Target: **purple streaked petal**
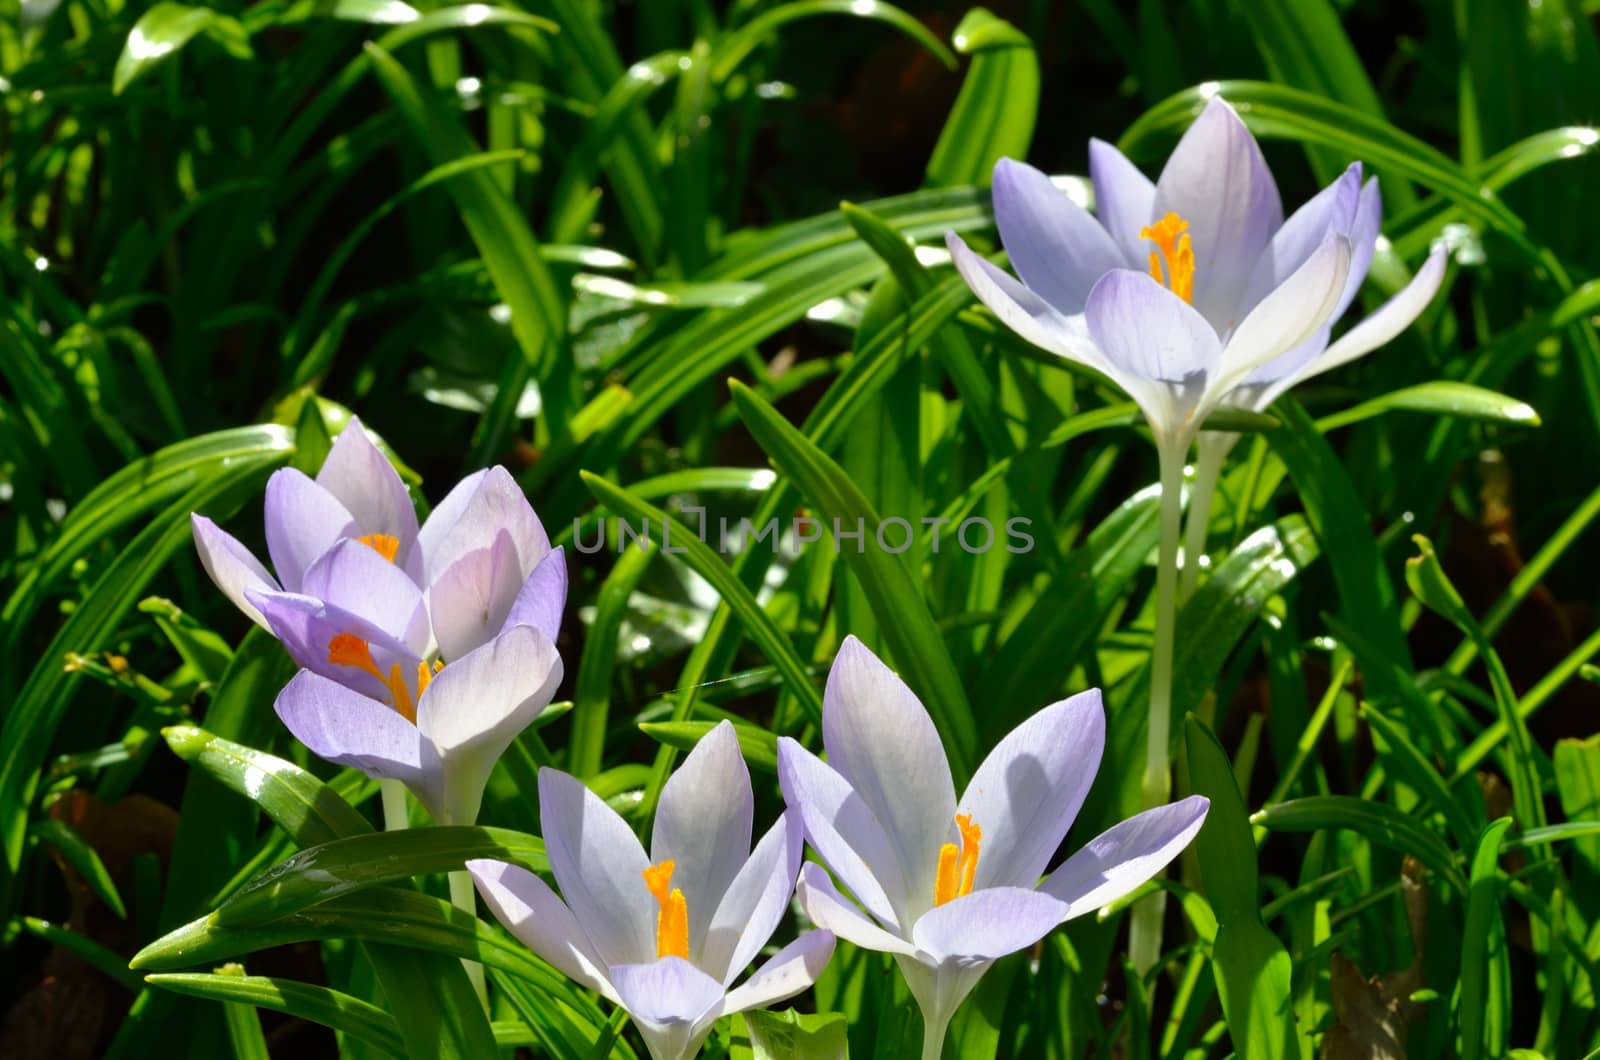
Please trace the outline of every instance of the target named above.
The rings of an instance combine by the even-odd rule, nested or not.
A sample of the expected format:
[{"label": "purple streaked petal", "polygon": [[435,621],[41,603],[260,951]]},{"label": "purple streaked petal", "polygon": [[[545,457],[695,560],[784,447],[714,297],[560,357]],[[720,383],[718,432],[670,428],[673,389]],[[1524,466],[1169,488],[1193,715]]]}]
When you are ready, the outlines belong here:
[{"label": "purple streaked petal", "polygon": [[815,863],[806,863],[801,868],[796,889],[797,899],[809,919],[817,926],[859,947],[875,951],[910,956],[916,953],[915,947],[905,940],[881,928],[838,892],[825,871]]},{"label": "purple streaked petal", "polygon": [[1089,148],[1089,169],[1095,197],[1095,214],[1104,228],[1117,242],[1126,266],[1138,266],[1146,260],[1150,245],[1139,239],[1138,232],[1153,220],[1155,185],[1112,144],[1091,138]]},{"label": "purple streaked petal", "polygon": [[359,694],[334,681],[308,671],[300,671],[284,688],[275,699],[274,710],[296,739],[325,761],[351,766],[373,778],[401,780],[433,814],[441,806],[442,783],[440,762],[432,749],[413,726],[389,706]]},{"label": "purple streaked petal", "polygon": [[813,985],[826,966],[834,951],[835,938],[830,932],[818,930],[802,934],[767,961],[746,981],[728,994],[722,1010],[724,1015],[762,1008],[794,996]]},{"label": "purple streaked petal", "polygon": [[387,633],[363,619],[314,597],[295,594],[248,590],[246,597],[264,616],[272,633],[279,639],[296,663],[370,698],[388,703],[389,692],[386,686],[360,668],[335,664],[329,658],[333,637],[348,633],[366,642],[375,664],[382,673],[389,674],[393,666],[399,665],[410,686],[419,659],[409,648],[389,637]]},{"label": "purple streaked petal", "polygon": [[1087,302],[1085,317],[1090,337],[1110,362],[1127,375],[1143,380],[1156,380],[1188,388],[1204,380],[1217,365],[1222,347],[1213,328],[1196,310],[1149,275],[1127,269],[1110,271],[1096,284]]},{"label": "purple streaked petal", "polygon": [[1009,733],[980,764],[963,796],[956,813],[971,815],[984,834],[973,887],[978,890],[999,886],[1034,887],[1079,811],[1096,775],[1104,746],[1105,724],[1100,692],[1096,688],[1041,709]]},{"label": "purple streaked petal", "polygon": [[913,926],[913,939],[918,949],[938,962],[953,961],[960,963],[993,960],[1030,947],[1062,921],[1068,913],[1068,905],[1048,894],[1028,888],[998,887],[975,891],[929,910]]},{"label": "purple streaked petal", "polygon": [[689,954],[699,958],[718,905],[750,855],[754,807],[750,778],[732,723],[724,720],[704,736],[663,786],[655,816],[650,851],[652,864],[671,859],[676,864],[671,885],[683,891],[688,908]]},{"label": "purple streaked petal", "polygon": [[417,518],[409,493],[392,464],[369,439],[358,418],[352,417],[333,444],[315,480],[337,499],[353,517],[362,534],[386,534],[399,541],[395,561],[414,576],[420,574],[420,561],[416,559]]},{"label": "purple streaked petal", "polygon": [[722,1001],[725,991],[720,983],[695,967],[690,961],[676,957],[667,957],[649,962],[612,966],[608,973],[622,1005],[634,1019],[656,1024],[693,1024]]},{"label": "purple streaked petal", "polygon": [[1048,351],[1103,372],[1104,361],[1089,339],[1081,319],[1064,315],[1012,277],[973,251],[955,233],[946,233],[946,243],[956,268],[977,297],[1009,328],[1027,341]]},{"label": "purple streaked petal", "polygon": [[1108,270],[1125,266],[1124,255],[1099,222],[1052,183],[1044,173],[1024,163],[1002,157],[993,168],[993,210],[1001,239],[1014,268],[1027,287],[1063,314],[1080,314],[1091,286]]},{"label": "purple streaked petal", "polygon": [[1444,277],[1448,256],[1444,246],[1435,248],[1407,286],[1331,344],[1324,353],[1292,381],[1298,382],[1352,361],[1387,343],[1412,324],[1436,295]]},{"label": "purple streaked petal", "polygon": [[412,654],[420,657],[427,651],[430,636],[429,619],[421,591],[409,575],[370,546],[355,539],[345,538],[316,560],[304,574],[301,594],[323,600],[331,607],[356,616],[408,648]]},{"label": "purple streaked petal", "polygon": [[615,811],[574,777],[548,767],[539,770],[539,799],[542,831],[548,860],[564,899],[587,934],[597,955],[608,965],[647,963],[655,959],[656,904],[641,874],[651,865],[635,834]]},{"label": "purple streaked petal", "polygon": [[570,910],[543,880],[522,867],[491,859],[474,859],[464,863],[480,895],[499,921],[538,956],[575,981],[599,993],[615,1004],[619,1001],[587,936]]},{"label": "purple streaked petal", "polygon": [[568,574],[563,547],[556,547],[536,565],[519,591],[505,620],[505,626],[528,625],[540,630],[553,642],[558,638],[568,590]]},{"label": "purple streaked petal", "polygon": [[1212,402],[1202,407],[1199,418],[1208,413],[1215,403],[1259,366],[1291,350],[1316,334],[1329,321],[1342,293],[1351,258],[1351,245],[1344,235],[1330,234],[1304,264],[1253,308],[1227,341],[1215,377],[1208,381],[1207,396]]},{"label": "purple streaked petal", "polygon": [[[501,531],[509,533],[518,559],[519,574],[525,576],[550,550],[548,537],[521,489],[506,469],[496,465],[477,476],[470,477],[454,490],[428,519],[419,535],[427,581],[431,583],[463,557],[478,550],[490,548]],[[462,489],[470,482],[473,488],[463,497]]]},{"label": "purple streaked petal", "polygon": [[905,885],[898,858],[886,832],[862,799],[836,771],[789,737],[780,737],[777,750],[780,785],[787,805],[800,814],[807,840],[856,897],[879,921],[897,928],[906,899]]},{"label": "purple streaked petal", "polygon": [[1230,106],[1219,97],[1211,101],[1178,143],[1159,177],[1152,213],[1154,219],[1174,211],[1187,222],[1195,260],[1194,306],[1220,333],[1230,329],[1252,270],[1283,221],[1281,201],[1271,173],[1252,135]]},{"label": "purple streaked petal", "polygon": [[447,824],[473,825],[492,768],[510,744],[550,702],[563,676],[562,662],[553,645],[537,629],[517,626],[488,644],[445,666],[431,681],[417,706],[417,726],[445,762]]},{"label": "purple streaked petal", "polygon": [[260,561],[238,540],[221,529],[209,518],[193,513],[191,517],[192,534],[201,563],[210,578],[229,600],[256,624],[270,630],[267,620],[245,595],[249,591],[279,591],[280,585]]},{"label": "purple streaked petal", "polygon": [[939,851],[953,827],[956,799],[948,761],[937,731],[925,708],[903,681],[856,638],[847,635],[835,658],[825,688],[822,730],[830,766],[842,776],[880,824],[898,858],[902,878],[906,881],[906,904],[895,911],[900,922],[915,916],[932,901]]},{"label": "purple streaked petal", "polygon": [[433,632],[445,660],[459,659],[487,642],[503,628],[524,579],[511,532],[502,529],[493,536],[490,546],[466,553],[432,579],[427,595]]},{"label": "purple streaked petal", "polygon": [[691,954],[698,953],[698,966],[729,985],[761,950],[778,926],[792,896],[803,853],[803,828],[798,813],[791,809],[782,815],[756,846],[724,893],[698,947],[695,943],[693,913],[691,907]]},{"label": "purple streaked petal", "polygon": [[283,468],[273,473],[266,486],[264,508],[265,533],[269,554],[281,585],[289,592],[301,592],[304,575],[308,568],[342,538],[358,536],[361,532],[353,516],[332,494],[297,469]]},{"label": "purple streaked petal", "polygon": [[1148,810],[1110,828],[1071,856],[1042,883],[1039,889],[1067,904],[1064,920],[1091,912],[1134,890],[1161,870],[1189,844],[1203,825],[1210,803],[1203,796],[1192,796],[1175,803]]},{"label": "purple streaked petal", "polygon": [[1351,164],[1341,175],[1294,212],[1272,238],[1253,270],[1243,299],[1233,315],[1240,320],[1265,296],[1285,281],[1315,253],[1329,235],[1336,233],[1352,238],[1362,191],[1362,166],[1357,162]]}]

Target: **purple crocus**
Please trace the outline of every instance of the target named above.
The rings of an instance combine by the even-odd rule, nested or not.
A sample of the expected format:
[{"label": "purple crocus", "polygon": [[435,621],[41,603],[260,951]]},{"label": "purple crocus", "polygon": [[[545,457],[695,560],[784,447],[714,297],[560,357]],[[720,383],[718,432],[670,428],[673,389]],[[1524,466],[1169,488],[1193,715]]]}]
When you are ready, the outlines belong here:
[{"label": "purple crocus", "polygon": [[1091,140],[1089,162],[1098,215],[1092,217],[1033,167],[1004,158],[996,165],[993,183],[994,213],[1002,241],[1021,282],[977,256],[953,233],[946,238],[957,267],[979,298],[1007,325],[1034,344],[1099,371],[1122,387],[1142,408],[1158,441],[1188,444],[1209,412],[1225,402],[1256,405],[1256,398],[1363,355],[1404,329],[1431,299],[1443,273],[1444,251],[1437,248],[1407,288],[1331,346],[1330,327],[1351,302],[1365,278],[1378,236],[1381,205],[1375,181],[1362,185],[1359,163],[1285,221],[1277,186],[1252,135],[1227,102],[1215,97],[1185,133],[1154,185],[1111,144]]},{"label": "purple crocus", "polygon": [[573,776],[546,767],[538,776],[544,847],[561,896],[527,869],[490,859],[466,863],[482,897],[501,922],[545,961],[624,1009],[635,1022],[655,1060],[678,1060],[696,1055],[719,1017],[772,1004],[810,987],[831,956],[835,938],[827,931],[810,931],[780,950],[737,988],[732,984],[766,944],[786,910],[800,865],[803,841],[799,822],[787,812],[751,850],[754,796],[732,724],[724,721],[705,736],[662,789],[648,854],[621,817]]},{"label": "purple crocus", "polygon": [[1100,835],[1040,880],[1088,794],[1103,750],[1105,721],[1099,691],[1085,692],[1042,709],[999,741],[957,801],[948,762],[930,717],[912,691],[858,640],[847,636],[829,673],[822,722],[826,763],[787,737],[778,743],[779,777],[787,804],[800,815],[809,844],[856,899],[846,899],[819,865],[807,864],[799,875],[798,898],[813,923],[850,942],[894,956],[924,1016],[926,1057],[938,1058],[948,1021],[994,960],[1032,945],[1064,921],[1097,909],[1152,878],[1192,840],[1204,821],[1209,801],[1198,795],[1141,813]]}]

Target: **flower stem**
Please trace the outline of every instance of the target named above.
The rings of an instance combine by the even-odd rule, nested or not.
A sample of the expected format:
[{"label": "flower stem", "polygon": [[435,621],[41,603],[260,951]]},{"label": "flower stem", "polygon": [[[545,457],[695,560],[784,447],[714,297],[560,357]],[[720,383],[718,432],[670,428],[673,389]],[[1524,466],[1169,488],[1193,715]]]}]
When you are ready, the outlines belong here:
[{"label": "flower stem", "polygon": [[[476,896],[473,882],[469,872],[464,869],[448,873],[450,893],[452,904],[470,916],[476,918]],[[477,962],[463,959],[462,965],[486,1015],[489,1011],[486,984],[483,966]]]},{"label": "flower stem", "polygon": [[941,1018],[930,1018],[924,1010],[924,1034],[921,1060],[940,1060],[951,1015],[945,1015]]},{"label": "flower stem", "polygon": [[[1142,786],[1143,806],[1146,810],[1164,804],[1170,796],[1170,759],[1171,693],[1176,614],[1177,556],[1182,508],[1182,483],[1184,462],[1188,451],[1188,439],[1158,441],[1160,485],[1159,533],[1154,640],[1152,650],[1147,755]],[[1165,892],[1159,891],[1134,906],[1130,928],[1130,957],[1141,974],[1154,966],[1160,954]]]},{"label": "flower stem", "polygon": [[1237,435],[1229,435],[1224,443],[1213,439],[1213,432],[1201,433],[1195,461],[1195,478],[1190,491],[1189,508],[1184,527],[1183,561],[1178,592],[1178,605],[1185,604],[1197,586],[1201,559],[1205,553],[1210,509],[1223,462]]},{"label": "flower stem", "polygon": [[384,819],[385,831],[405,830],[409,825],[409,816],[406,797],[406,789],[401,781],[393,779],[383,779],[379,781]]}]

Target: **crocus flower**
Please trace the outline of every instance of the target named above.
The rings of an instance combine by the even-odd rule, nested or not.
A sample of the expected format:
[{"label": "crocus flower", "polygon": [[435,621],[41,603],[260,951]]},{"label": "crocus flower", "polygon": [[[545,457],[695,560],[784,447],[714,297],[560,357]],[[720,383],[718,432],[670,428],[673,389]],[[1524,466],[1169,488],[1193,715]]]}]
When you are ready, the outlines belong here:
[{"label": "crocus flower", "polygon": [[808,842],[855,898],[851,903],[815,863],[804,866],[797,886],[800,903],[814,924],[864,948],[893,954],[923,1014],[926,1030],[924,1057],[937,1057],[949,1019],[994,960],[1030,946],[1063,922],[1125,895],[1160,871],[1199,832],[1209,805],[1199,795],[1141,813],[1100,835],[1039,881],[1090,789],[1103,750],[1105,721],[1099,691],[1085,692],[1042,709],[1006,736],[981,764],[958,802],[948,762],[930,717],[909,688],[853,636],[843,643],[827,679],[822,725],[826,764],[788,737],[778,741],[779,778],[786,801],[800,815]]},{"label": "crocus flower", "polygon": [[429,811],[437,824],[474,824],[492,768],[509,744],[550,703],[564,671],[548,629],[513,623],[501,635],[447,664],[418,662],[412,671],[397,675],[381,697],[368,696],[312,670],[302,670],[282,689],[275,702],[275,711],[294,736],[324,760],[357,768],[371,777],[401,781]]},{"label": "crocus flower", "polygon": [[248,616],[278,637],[298,664],[373,698],[386,699],[404,711],[415,707],[411,676],[424,661],[460,659],[511,627],[513,612],[554,634],[565,599],[567,580],[563,552],[551,549],[541,524],[509,473],[499,466],[468,476],[451,491],[419,529],[409,494],[393,467],[354,419],[339,435],[315,480],[294,469],[279,470],[267,483],[265,502],[266,539],[277,578],[234,537],[198,513],[192,517],[194,536],[203,565],[218,587]]},{"label": "crocus flower", "polygon": [[835,939],[826,931],[810,931],[779,951],[739,987],[729,988],[768,941],[787,908],[802,855],[802,834],[798,821],[786,813],[751,850],[753,800],[750,780],[732,725],[725,720],[702,739],[662,789],[648,855],[623,819],[573,776],[545,767],[539,774],[540,813],[546,853],[561,896],[528,870],[492,859],[467,862],[480,894],[501,922],[545,961],[625,1010],[634,1021],[655,1060],[675,1060],[696,1055],[719,1017],[774,1003],[810,987],[831,955]]},{"label": "crocus flower", "polygon": [[957,267],[979,298],[1009,327],[1038,346],[1101,372],[1139,403],[1160,445],[1187,445],[1206,416],[1243,386],[1259,397],[1360,356],[1393,337],[1416,317],[1437,288],[1444,262],[1438,249],[1408,287],[1330,347],[1330,325],[1348,306],[1368,271],[1382,212],[1375,182],[1364,188],[1356,165],[1285,221],[1276,184],[1254,139],[1229,105],[1219,98],[1211,101],[1178,143],[1154,185],[1111,144],[1091,140],[1089,162],[1098,216],[1091,216],[1032,167],[1003,158],[995,167],[992,202],[1001,238],[1021,282],[976,255],[953,233],[946,238]]}]

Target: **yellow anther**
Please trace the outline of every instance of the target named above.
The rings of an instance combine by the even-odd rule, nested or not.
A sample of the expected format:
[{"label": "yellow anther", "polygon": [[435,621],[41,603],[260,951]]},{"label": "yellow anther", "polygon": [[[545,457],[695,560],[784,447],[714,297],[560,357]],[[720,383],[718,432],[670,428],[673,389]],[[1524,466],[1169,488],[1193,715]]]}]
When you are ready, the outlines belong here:
[{"label": "yellow anther", "polygon": [[649,867],[641,872],[648,889],[659,905],[656,939],[657,959],[670,956],[688,959],[688,921],[686,900],[681,890],[670,888],[670,882],[676,863],[669,859]]},{"label": "yellow anther", "polygon": [[941,905],[972,892],[983,832],[970,815],[956,815],[955,822],[960,835],[961,844],[946,843],[941,846],[936,874],[934,905]]},{"label": "yellow anther", "polygon": [[401,715],[414,724],[416,720],[415,704],[405,680],[399,663],[393,664],[387,676],[379,668],[371,653],[368,643],[360,638],[348,633],[339,633],[330,639],[327,660],[334,665],[356,668],[371,675],[388,689],[392,704]]},{"label": "yellow anther", "polygon": [[1149,271],[1151,276],[1187,302],[1192,302],[1195,267],[1194,255],[1186,221],[1175,212],[1169,212],[1156,223],[1141,228],[1138,238],[1155,243],[1158,249],[1149,253]]},{"label": "yellow anther", "polygon": [[370,547],[392,563],[395,559],[399,546],[399,541],[397,537],[386,534],[369,534],[358,537],[358,541]]}]

